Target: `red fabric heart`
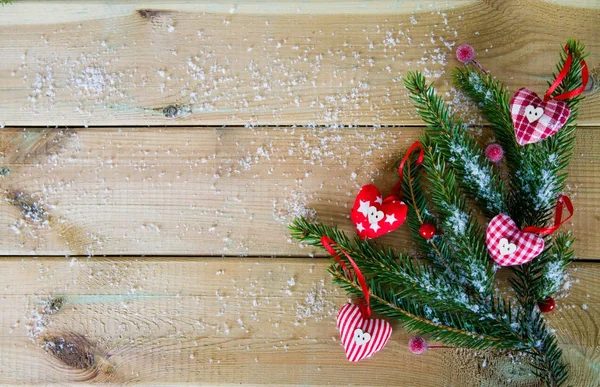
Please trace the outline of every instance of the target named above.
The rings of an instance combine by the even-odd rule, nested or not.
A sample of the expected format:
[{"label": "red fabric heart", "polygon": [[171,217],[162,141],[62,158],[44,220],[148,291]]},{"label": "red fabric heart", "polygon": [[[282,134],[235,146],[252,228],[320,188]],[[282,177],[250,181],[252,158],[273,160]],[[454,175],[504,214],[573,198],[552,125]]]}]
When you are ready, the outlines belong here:
[{"label": "red fabric heart", "polygon": [[375,238],[390,232],[397,228],[405,221],[407,214],[407,205],[392,195],[384,199],[377,188],[373,185],[366,185],[361,188],[358,194],[351,212],[351,218],[361,239],[370,238]]},{"label": "red fabric heart", "polygon": [[337,316],[337,326],[346,355],[347,359],[351,362],[357,362],[363,359],[368,358],[383,348],[391,336],[392,330],[391,326],[387,321],[379,319],[364,319],[358,306],[350,303],[343,306]]},{"label": "red fabric heart", "polygon": [[537,142],[555,134],[563,127],[570,115],[570,109],[564,102],[552,99],[546,102],[539,98],[536,93],[526,88],[521,88],[515,93],[510,102],[511,117],[514,125],[516,139],[519,145],[524,145]]},{"label": "red fabric heart", "polygon": [[486,238],[486,243],[488,251],[494,261],[501,266],[508,266],[521,265],[531,261],[543,251],[545,244],[544,240],[536,234],[521,231],[510,217],[505,214],[499,214],[492,219],[487,227]]}]

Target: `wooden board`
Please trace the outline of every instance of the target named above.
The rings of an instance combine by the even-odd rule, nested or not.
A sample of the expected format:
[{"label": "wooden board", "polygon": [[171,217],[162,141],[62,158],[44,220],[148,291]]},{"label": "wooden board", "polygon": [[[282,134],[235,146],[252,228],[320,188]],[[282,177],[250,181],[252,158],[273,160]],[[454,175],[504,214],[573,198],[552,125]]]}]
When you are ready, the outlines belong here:
[{"label": "wooden board", "polygon": [[[430,350],[421,356],[411,354],[406,345],[411,335],[397,328],[381,353],[369,360],[354,364],[345,361],[335,328],[335,314],[346,298],[332,284],[326,269],[328,259],[260,259],[158,258],[85,259],[49,258],[4,259],[0,261],[3,283],[0,289],[0,384],[27,383],[107,382],[146,385],[168,385],[184,383],[199,385],[232,385],[242,383],[252,385],[384,385],[451,386],[500,385],[511,377],[516,386],[535,386],[534,379],[526,367],[507,358],[455,349]],[[560,298],[557,310],[549,315],[550,323],[557,331],[576,385],[588,386],[600,384],[598,346],[598,323],[600,315],[600,295],[590,290],[600,286],[600,267],[596,264],[578,263],[570,271],[568,298]]]},{"label": "wooden board", "polygon": [[[353,233],[348,215],[360,186],[373,182],[385,193],[397,182],[396,166],[406,149],[422,132],[422,128],[370,129],[233,128],[108,129],[89,130],[5,129],[0,135],[0,152],[4,156],[1,165],[12,171],[1,179],[5,199],[0,205],[0,229],[9,230],[0,241],[0,250],[6,254],[60,254],[239,255],[278,255],[307,256],[310,252],[289,239],[286,225],[297,216],[317,214],[325,223],[338,224],[346,231]],[[597,203],[600,197],[600,186],[596,172],[600,157],[599,128],[586,128],[580,129],[567,187],[577,210],[571,224],[577,237],[577,257],[591,259],[600,258],[600,247],[595,241],[600,218]],[[380,240],[407,251],[408,234],[405,227]]]},{"label": "wooden board", "polygon": [[[249,0],[241,2],[173,0],[62,1],[17,0],[0,9],[0,226],[0,385],[67,384],[342,386],[538,386],[537,381],[518,358],[458,349],[436,349],[417,357],[406,349],[410,335],[396,325],[390,343],[372,359],[355,364],[345,361],[334,319],[347,297],[331,283],[321,252],[299,247],[287,234],[286,224],[296,216],[317,214],[321,220],[353,233],[348,214],[360,185],[373,183],[388,193],[397,180],[395,168],[404,151],[424,131],[401,82],[408,69],[423,71],[485,145],[489,141],[472,106],[449,85],[456,45],[467,42],[477,48],[477,60],[513,90],[526,86],[542,94],[551,79],[560,46],[571,36],[585,41],[591,54],[586,60],[596,81],[582,106],[578,136],[567,189],[577,211],[567,226],[575,232],[577,258],[548,321],[557,333],[575,386],[600,386],[599,328],[600,314],[600,248],[598,244],[600,184],[598,165],[600,158],[600,3],[592,0],[438,0],[416,1],[378,0]],[[404,251],[413,250],[405,227],[379,240]],[[506,271],[500,271],[500,286],[506,286]]]},{"label": "wooden board", "polygon": [[[543,93],[554,69],[558,48],[571,36],[585,41],[591,54],[588,61],[593,73],[599,73],[600,51],[599,29],[600,5],[597,1],[520,1],[430,0],[425,2],[381,0],[369,1],[256,1],[227,3],[175,1],[112,1],[109,7],[100,1],[19,1],[0,9],[0,125],[195,125],[292,124],[389,124],[422,125],[412,110],[401,80],[409,69],[424,71],[457,106],[464,101],[448,87],[450,69],[458,64],[453,53],[459,43],[468,42],[478,48],[477,58],[492,74],[496,74],[513,90],[526,86]],[[600,99],[596,91],[584,103],[580,120],[582,125],[600,125]]]}]

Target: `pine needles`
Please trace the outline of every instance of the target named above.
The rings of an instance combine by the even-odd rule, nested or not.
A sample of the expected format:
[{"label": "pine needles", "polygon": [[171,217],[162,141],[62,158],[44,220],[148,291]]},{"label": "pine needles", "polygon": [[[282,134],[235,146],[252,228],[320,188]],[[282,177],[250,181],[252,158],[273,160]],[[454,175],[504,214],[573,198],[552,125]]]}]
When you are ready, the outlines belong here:
[{"label": "pine needles", "polygon": [[[290,227],[292,236],[303,243],[322,248],[321,237],[326,236],[335,241],[334,250],[348,253],[367,279],[372,311],[400,322],[407,329],[451,345],[476,349],[499,349],[526,353],[537,375],[549,386],[563,386],[569,375],[555,337],[546,324],[536,303],[560,289],[566,267],[573,257],[571,233],[561,233],[545,238],[546,250],[529,264],[514,267],[511,284],[517,299],[511,302],[501,296],[495,285],[495,269],[488,255],[484,230],[477,217],[480,210],[488,219],[500,213],[510,214],[519,227],[547,224],[558,195],[565,188],[566,171],[573,149],[579,97],[568,100],[571,115],[564,127],[555,135],[535,144],[519,147],[516,141],[509,107],[510,95],[500,82],[468,65],[453,74],[455,86],[476,102],[505,152],[508,179],[504,179],[483,153],[477,142],[420,73],[408,73],[404,81],[417,111],[428,127],[421,140],[426,154],[421,167],[410,161],[404,165],[402,191],[409,209],[407,222],[419,250],[419,258],[399,254],[374,242],[351,238],[336,228],[298,218]],[[581,69],[578,65],[585,56],[583,44],[570,40],[559,58],[557,71],[564,65],[568,50],[573,58],[573,64],[555,94],[581,86]],[[362,288],[337,260],[329,269],[335,281],[349,294],[362,298]],[[425,223],[433,223],[440,231],[431,239],[421,238],[419,228]],[[349,265],[344,253],[337,258]],[[479,209],[469,208],[474,202]],[[424,185],[429,195],[425,196]]]}]

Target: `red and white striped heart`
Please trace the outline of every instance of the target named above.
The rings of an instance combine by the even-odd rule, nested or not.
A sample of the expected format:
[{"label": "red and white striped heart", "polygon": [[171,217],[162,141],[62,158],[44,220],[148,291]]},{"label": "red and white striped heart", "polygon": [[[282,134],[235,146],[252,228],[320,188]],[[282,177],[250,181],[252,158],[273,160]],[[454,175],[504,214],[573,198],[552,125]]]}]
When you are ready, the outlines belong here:
[{"label": "red and white striped heart", "polygon": [[563,127],[570,115],[570,109],[564,102],[552,99],[546,102],[539,98],[536,93],[526,88],[521,88],[515,93],[510,102],[511,117],[514,125],[516,139],[519,145],[524,145],[537,142],[555,134]]},{"label": "red and white striped heart", "polygon": [[407,205],[392,195],[384,199],[379,190],[373,185],[369,184],[362,187],[357,196],[351,212],[351,218],[355,225],[358,233],[361,239],[369,238],[372,239],[390,232],[396,229],[405,221],[408,209]]},{"label": "red and white striped heart", "polygon": [[486,234],[486,243],[488,251],[494,261],[501,266],[508,266],[521,265],[531,261],[543,251],[545,244],[544,240],[536,234],[521,231],[510,217],[505,214],[499,214],[492,219],[488,226]]},{"label": "red and white striped heart", "polygon": [[368,358],[383,348],[391,336],[392,330],[391,326],[387,321],[379,319],[364,319],[361,312],[360,308],[356,305],[350,303],[343,306],[337,316],[337,325],[340,335],[347,359],[351,362],[357,362],[363,359]]}]

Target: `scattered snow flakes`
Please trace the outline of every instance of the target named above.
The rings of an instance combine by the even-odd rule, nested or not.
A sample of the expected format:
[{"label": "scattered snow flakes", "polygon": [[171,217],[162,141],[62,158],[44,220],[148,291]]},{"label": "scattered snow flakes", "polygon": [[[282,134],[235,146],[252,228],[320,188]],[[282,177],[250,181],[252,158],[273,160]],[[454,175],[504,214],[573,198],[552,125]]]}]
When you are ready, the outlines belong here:
[{"label": "scattered snow flakes", "polygon": [[301,304],[297,302],[296,309],[296,320],[295,325],[305,325],[307,320],[318,321],[329,318],[337,313],[337,309],[335,304],[332,300],[332,294],[327,289],[325,285],[325,280],[322,279],[318,282],[313,282],[311,290],[310,290]]},{"label": "scattered snow flakes", "polygon": [[91,40],[83,27],[73,38],[73,46],[57,54],[47,36],[35,47],[24,53],[21,67],[11,72],[22,77],[29,90],[32,111],[42,114],[59,102],[77,106],[80,118],[92,115],[99,109],[117,111],[133,106],[157,106],[157,101],[167,99],[168,103],[186,105],[195,113],[219,111],[235,122],[269,122],[291,114],[302,116],[305,124],[316,122],[330,124],[376,122],[407,114],[398,103],[398,97],[406,95],[401,79],[406,70],[416,68],[436,79],[443,74],[457,37],[457,30],[450,25],[447,13],[439,11],[427,15],[427,24],[417,22],[417,14],[387,18],[374,25],[368,25],[343,37],[338,32],[312,31],[299,24],[300,31],[290,36],[281,33],[282,21],[246,20],[236,19],[237,8],[234,4],[226,18],[200,14],[208,26],[220,23],[238,27],[221,29],[218,34],[211,34],[214,28],[198,29],[189,20],[176,16],[150,16],[153,26],[151,39],[139,43],[125,34],[121,27],[105,33],[102,38]]}]

